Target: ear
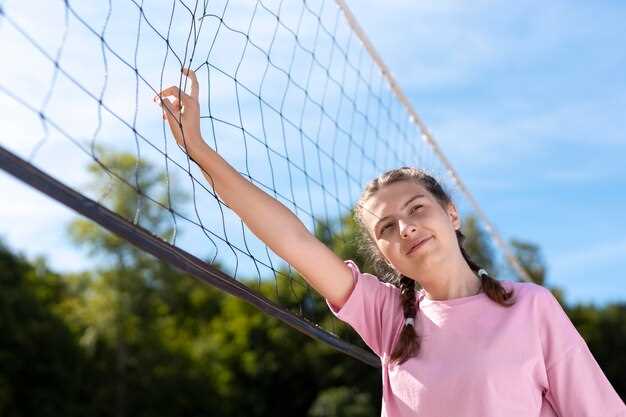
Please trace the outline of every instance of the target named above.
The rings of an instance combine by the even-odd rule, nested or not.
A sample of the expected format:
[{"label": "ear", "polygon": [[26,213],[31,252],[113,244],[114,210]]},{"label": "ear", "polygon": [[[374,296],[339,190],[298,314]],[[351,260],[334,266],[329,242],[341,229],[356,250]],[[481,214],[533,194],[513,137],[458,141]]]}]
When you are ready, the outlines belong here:
[{"label": "ear", "polygon": [[461,227],[461,222],[459,214],[454,204],[453,203],[449,203],[446,211],[455,230],[459,230]]}]

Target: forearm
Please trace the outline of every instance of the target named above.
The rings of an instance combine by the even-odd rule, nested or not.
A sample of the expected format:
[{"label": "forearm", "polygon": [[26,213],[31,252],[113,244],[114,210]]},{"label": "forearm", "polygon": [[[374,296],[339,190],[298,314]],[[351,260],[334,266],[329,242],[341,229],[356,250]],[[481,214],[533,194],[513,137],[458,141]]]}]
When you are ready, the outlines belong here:
[{"label": "forearm", "polygon": [[298,217],[290,210],[277,200],[269,195],[246,179],[203,141],[198,141],[198,145],[189,153],[193,160],[198,164],[207,180],[214,190],[220,197],[242,220],[254,234],[268,245],[272,250],[281,256],[281,248],[294,239],[310,234]]}]

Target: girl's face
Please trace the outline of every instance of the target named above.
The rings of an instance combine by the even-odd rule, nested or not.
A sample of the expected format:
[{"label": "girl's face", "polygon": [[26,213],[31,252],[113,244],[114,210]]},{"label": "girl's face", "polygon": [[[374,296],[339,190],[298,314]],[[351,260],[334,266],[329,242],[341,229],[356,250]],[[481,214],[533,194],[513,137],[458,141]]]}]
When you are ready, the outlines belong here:
[{"label": "girl's face", "polygon": [[[424,276],[455,256],[461,256],[455,231],[460,228],[460,220],[455,207],[451,204],[444,210],[435,198],[421,185],[411,180],[403,180],[383,187],[364,204],[365,220],[370,234],[388,263],[397,271],[409,277]],[[419,246],[413,247],[421,241]]]}]

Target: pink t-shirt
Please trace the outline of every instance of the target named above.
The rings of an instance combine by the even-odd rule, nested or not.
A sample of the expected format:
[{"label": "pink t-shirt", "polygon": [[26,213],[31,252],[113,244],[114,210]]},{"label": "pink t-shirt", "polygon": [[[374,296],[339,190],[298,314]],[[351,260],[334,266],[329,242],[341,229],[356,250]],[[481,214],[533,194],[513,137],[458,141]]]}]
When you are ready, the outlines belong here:
[{"label": "pink t-shirt", "polygon": [[381,358],[383,395],[382,402],[382,417],[591,417],[626,417],[626,406],[609,382],[582,338],[556,299],[549,290],[537,284],[504,280],[499,282],[508,290],[514,288],[516,303],[511,307],[503,307],[489,299],[485,293],[439,301],[424,298],[423,290],[417,291],[416,298],[419,302],[415,324],[417,333],[422,337],[420,353],[399,366],[390,364],[388,360],[404,321],[398,287],[379,281],[376,276],[361,272],[353,260],[346,260],[356,282],[351,294],[343,307],[339,311],[326,301],[333,314],[353,327],[371,349]]}]

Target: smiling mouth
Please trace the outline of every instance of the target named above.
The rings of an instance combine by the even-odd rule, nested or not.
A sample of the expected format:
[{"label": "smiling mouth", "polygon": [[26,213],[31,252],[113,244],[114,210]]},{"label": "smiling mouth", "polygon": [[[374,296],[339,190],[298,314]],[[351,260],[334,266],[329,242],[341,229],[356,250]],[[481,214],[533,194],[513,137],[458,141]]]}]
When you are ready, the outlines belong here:
[{"label": "smiling mouth", "polygon": [[421,247],[428,241],[432,238],[432,236],[423,240],[411,248],[407,253],[407,255],[409,255]]}]

